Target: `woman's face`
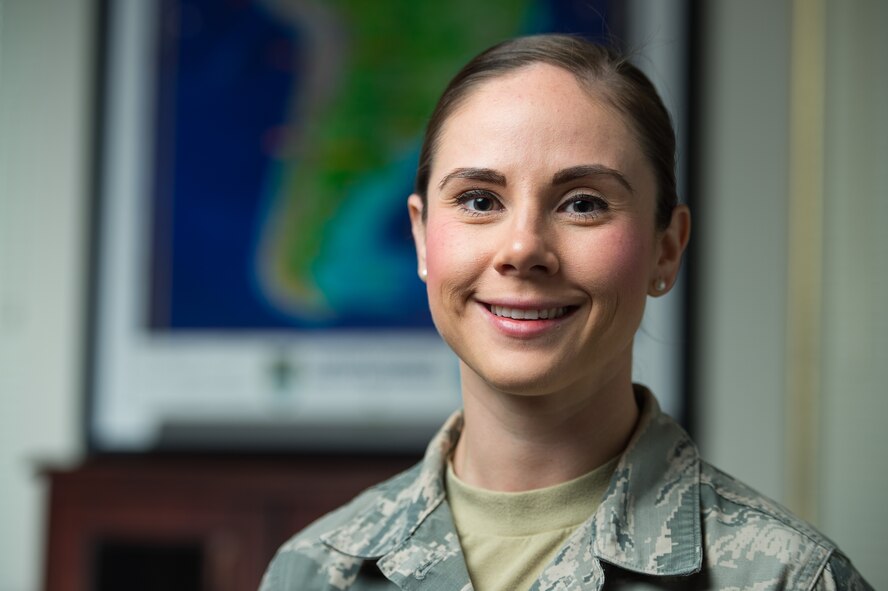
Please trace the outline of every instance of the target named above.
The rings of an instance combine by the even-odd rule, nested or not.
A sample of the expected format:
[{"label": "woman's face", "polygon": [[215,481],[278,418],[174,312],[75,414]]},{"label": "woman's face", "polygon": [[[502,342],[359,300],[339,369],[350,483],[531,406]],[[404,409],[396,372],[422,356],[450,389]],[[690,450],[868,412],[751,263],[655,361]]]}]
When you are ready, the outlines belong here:
[{"label": "woman's face", "polygon": [[664,233],[655,229],[656,188],[653,170],[623,119],[613,108],[583,91],[569,72],[539,63],[499,77],[478,86],[444,124],[429,179],[426,221],[422,220],[423,202],[414,194],[409,202],[421,272],[425,269],[430,307],[438,331],[463,362],[463,371],[473,372],[490,386],[502,391],[533,396],[575,387],[585,388],[631,377],[631,351],[634,334],[642,318],[646,297],[661,276],[670,284],[676,269],[665,259],[681,257],[664,244]]}]

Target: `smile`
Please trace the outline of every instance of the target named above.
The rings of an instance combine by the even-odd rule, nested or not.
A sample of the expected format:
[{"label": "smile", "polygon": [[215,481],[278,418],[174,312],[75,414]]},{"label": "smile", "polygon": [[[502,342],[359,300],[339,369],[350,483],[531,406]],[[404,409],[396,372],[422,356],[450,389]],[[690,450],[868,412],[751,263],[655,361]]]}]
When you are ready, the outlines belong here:
[{"label": "smile", "polygon": [[569,307],[557,307],[545,309],[521,309],[495,305],[488,305],[487,307],[495,316],[517,320],[557,319],[563,316],[569,311]]}]

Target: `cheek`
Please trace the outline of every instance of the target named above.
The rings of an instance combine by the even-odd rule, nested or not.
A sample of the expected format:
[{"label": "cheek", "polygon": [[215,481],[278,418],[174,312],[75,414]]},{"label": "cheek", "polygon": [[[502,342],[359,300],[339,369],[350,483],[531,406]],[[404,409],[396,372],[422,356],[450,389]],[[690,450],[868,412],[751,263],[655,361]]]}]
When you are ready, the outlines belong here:
[{"label": "cheek", "polygon": [[466,299],[473,291],[472,287],[482,269],[482,257],[478,256],[476,242],[463,224],[449,223],[447,221],[434,223],[430,221],[426,229],[426,266],[428,273],[426,280],[428,300],[433,321],[442,338],[455,350],[459,348],[459,332],[457,319],[465,313]]},{"label": "cheek", "polygon": [[426,261],[428,272],[428,283],[431,291],[434,287],[436,291],[443,285],[456,286],[472,277],[478,265],[482,264],[484,258],[478,247],[478,241],[474,239],[471,232],[464,224],[444,221],[428,224],[426,236]]},{"label": "cheek", "polygon": [[429,275],[428,279],[430,284],[437,279],[443,264],[446,263],[447,257],[445,253],[451,248],[452,238],[440,224],[435,224],[429,223],[426,230],[426,262]]},{"label": "cheek", "polygon": [[[576,257],[573,266],[577,277],[585,277],[590,286],[605,292],[619,292],[625,295],[637,292],[642,296],[646,295],[651,265],[653,236],[627,228],[615,227],[589,236],[588,240],[582,242],[583,256]],[[576,242],[573,249],[577,250]]]}]

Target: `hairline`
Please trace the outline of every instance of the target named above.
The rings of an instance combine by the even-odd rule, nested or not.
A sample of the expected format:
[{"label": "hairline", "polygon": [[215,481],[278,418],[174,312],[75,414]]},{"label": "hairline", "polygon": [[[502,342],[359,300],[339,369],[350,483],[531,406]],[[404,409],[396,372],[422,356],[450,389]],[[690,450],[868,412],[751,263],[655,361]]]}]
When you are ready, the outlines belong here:
[{"label": "hairline", "polygon": [[[652,167],[656,181],[656,225],[660,230],[666,227],[679,200],[676,184],[676,140],[673,120],[651,80],[629,60],[629,56],[612,47],[594,43],[574,35],[553,34],[514,38],[493,46],[470,60],[450,82],[439,99],[427,126],[413,189],[427,206],[431,181],[431,168],[441,147],[443,131],[450,117],[462,107],[486,82],[510,75],[530,66],[544,64],[564,70],[572,74],[580,87],[592,100],[613,111],[629,129],[643,155]],[[424,221],[427,216],[425,206],[422,215]]]},{"label": "hairline", "polygon": [[484,85],[502,78],[517,74],[526,69],[542,64],[557,68],[571,74],[579,87],[590,99],[613,111],[630,130],[636,141],[638,149],[649,159],[644,149],[642,135],[628,112],[620,106],[615,93],[608,88],[606,84],[595,84],[607,78],[619,79],[613,71],[607,70],[600,77],[593,80],[570,69],[556,60],[541,56],[532,61],[498,70],[488,70],[467,76],[468,82],[464,83],[462,90],[448,105],[446,116],[438,127],[429,147],[430,156],[428,174],[425,185],[421,192],[417,191],[424,203],[423,218],[425,220],[429,188],[433,183],[431,166],[435,161],[440,147],[440,143],[449,122]]}]

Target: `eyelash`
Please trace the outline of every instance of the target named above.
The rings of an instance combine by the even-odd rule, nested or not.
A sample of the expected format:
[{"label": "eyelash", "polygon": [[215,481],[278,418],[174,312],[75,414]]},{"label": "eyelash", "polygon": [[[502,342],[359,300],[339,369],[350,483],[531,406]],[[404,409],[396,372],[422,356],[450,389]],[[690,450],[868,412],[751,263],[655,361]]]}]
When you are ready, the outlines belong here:
[{"label": "eyelash", "polygon": [[466,204],[476,199],[489,199],[501,208],[502,206],[497,197],[492,193],[488,191],[479,189],[471,189],[458,195],[455,199],[461,210],[474,217],[483,216],[498,210],[496,209],[486,210],[469,209]]},{"label": "eyelash", "polygon": [[579,202],[588,203],[598,207],[594,210],[589,212],[566,212],[571,218],[581,220],[593,220],[602,214],[608,211],[609,207],[607,202],[601,196],[590,194],[574,194],[565,201],[563,205],[558,208],[562,210],[568,206]]},{"label": "eyelash", "polygon": [[[558,210],[564,212],[572,219],[580,221],[591,221],[596,219],[601,215],[609,210],[608,203],[601,197],[597,195],[584,193],[578,193],[572,195],[559,206]],[[455,201],[463,212],[473,217],[479,217],[491,214],[503,208],[497,196],[489,191],[481,189],[470,189],[456,196]],[[489,199],[494,207],[488,210],[481,210],[469,208],[467,204],[476,199]],[[593,211],[585,212],[565,211],[569,206],[578,203],[588,203],[596,207]]]}]

